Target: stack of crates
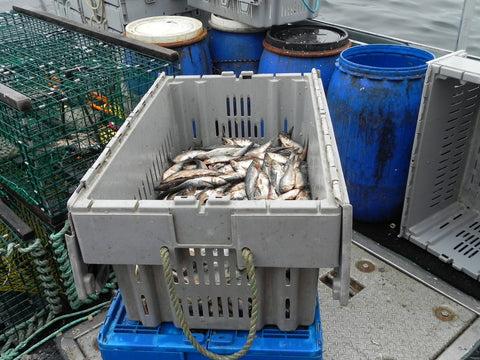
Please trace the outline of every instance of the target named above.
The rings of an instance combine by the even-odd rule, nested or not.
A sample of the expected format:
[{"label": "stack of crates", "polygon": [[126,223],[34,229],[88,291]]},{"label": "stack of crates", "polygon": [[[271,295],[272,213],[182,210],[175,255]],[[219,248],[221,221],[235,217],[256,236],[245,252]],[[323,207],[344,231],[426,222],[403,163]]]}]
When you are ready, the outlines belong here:
[{"label": "stack of crates", "polygon": [[[257,295],[259,306],[257,329],[275,326],[279,329],[276,347],[281,350],[285,332],[295,335],[298,329],[316,324],[318,268],[333,267],[336,271],[333,287],[335,297],[344,305],[349,298],[349,250],[352,232],[352,215],[324,92],[318,73],[314,70],[309,74],[254,74],[247,72],[238,77],[229,72],[221,75],[160,77],[84,177],[68,203],[78,251],[77,258],[88,264],[109,263],[114,267],[127,317],[118,322],[112,334],[110,322],[105,323],[99,349],[109,352],[117,334],[125,329],[123,341],[114,348],[120,352],[131,352],[131,357],[146,349],[139,342],[139,325],[163,333],[162,322],[182,326],[174,312],[164,271],[167,267],[160,254],[161,248],[168,248],[173,268],[173,284],[189,327],[203,330],[208,340],[214,330],[243,331],[250,329],[254,299],[241,253],[247,247],[253,255],[258,290]],[[178,196],[171,200],[157,200],[154,188],[174,157],[186,149],[222,144],[222,137],[245,138],[263,144],[294,127],[292,139],[301,144],[308,142],[308,177],[313,200],[231,200],[229,196],[210,197],[204,205],[193,196]],[[157,349],[163,357],[186,343],[184,336],[177,332],[175,345],[165,348],[150,344],[148,350]],[[221,351],[229,354],[235,350],[228,341]],[[262,346],[261,334],[253,343]],[[278,353],[268,354],[265,358],[277,358]],[[136,328],[123,327],[124,322]]]},{"label": "stack of crates", "polygon": [[246,24],[259,28],[267,28],[276,25],[281,25],[301,21],[308,19],[315,18],[319,12],[319,0],[188,0],[187,3],[191,6],[206,11]]},{"label": "stack of crates", "polygon": [[[112,360],[134,358],[138,360],[160,359],[165,360],[203,360],[208,359],[195,350],[180,329],[176,327],[171,323],[162,323],[155,327],[147,327],[138,321],[129,320],[120,292],[113,301],[98,336],[98,342],[103,360]],[[293,331],[282,331],[274,326],[266,326],[257,332],[254,344],[242,359],[249,360],[267,359],[286,360],[303,360],[307,359],[322,360],[323,342],[319,305],[317,306],[313,323],[309,326],[301,326]],[[221,355],[228,355],[241,349],[247,338],[248,331],[222,330],[194,330],[193,335],[200,344],[212,352]]]},{"label": "stack of crates", "polygon": [[[28,333],[37,329],[37,315],[50,313],[47,293],[29,254],[18,255],[18,251],[35,244],[41,244],[40,252],[48,264],[48,277],[59,294],[71,291],[63,272],[70,267],[66,249],[60,254],[54,247],[49,235],[60,230],[67,218],[67,201],[82,177],[105,147],[160,73],[175,74],[179,71],[177,61],[152,55],[151,47],[142,52],[146,44],[119,39],[109,43],[110,37],[97,31],[67,28],[55,17],[34,16],[21,12],[14,11],[0,14],[0,157],[0,195],[5,211],[11,212],[31,229],[27,237],[19,235],[8,221],[2,221],[0,228],[3,236],[1,246],[0,312],[5,340],[0,345],[1,352],[24,338],[16,324],[28,324]],[[162,55],[162,48],[158,47],[153,52]]]},{"label": "stack of crates", "polygon": [[206,22],[208,19],[209,13],[199,11],[187,5],[187,0],[168,0],[156,1],[134,0],[104,0],[101,6],[96,6],[92,7],[89,0],[69,1],[71,0],[53,0],[54,10],[57,15],[70,19],[76,22],[122,34],[125,34],[125,26],[132,21],[147,17],[157,16],[172,15],[188,16],[201,19]]}]

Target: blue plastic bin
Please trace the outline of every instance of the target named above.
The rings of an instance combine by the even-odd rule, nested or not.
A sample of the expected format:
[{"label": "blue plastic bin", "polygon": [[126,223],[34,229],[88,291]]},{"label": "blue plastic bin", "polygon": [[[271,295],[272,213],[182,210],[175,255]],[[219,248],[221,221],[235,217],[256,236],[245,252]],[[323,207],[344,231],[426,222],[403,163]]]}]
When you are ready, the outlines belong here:
[{"label": "blue plastic bin", "polygon": [[406,46],[379,44],[352,47],[343,51],[336,64],[336,69],[331,77],[327,98],[350,200],[353,207],[353,216],[355,220],[367,222],[377,222],[392,221],[401,214],[403,204],[412,148],[428,61],[433,59],[434,55],[424,50]]},{"label": "blue plastic bin", "polygon": [[[107,314],[103,325],[98,336],[98,342],[103,360],[133,359],[138,360],[174,360],[185,360],[208,359],[196,351],[184,335],[181,329],[177,328],[171,323],[163,323],[157,327],[151,328],[144,327],[139,322],[128,319],[120,292],[118,292]],[[323,344],[319,306],[317,305],[314,324],[307,327],[301,327],[291,332],[284,332],[275,327],[265,327],[258,332],[254,342],[248,353],[241,359],[280,359],[296,360],[311,359],[321,360]],[[242,348],[248,335],[246,331],[210,330],[194,331],[197,341],[211,351],[223,355],[234,353]]]}]

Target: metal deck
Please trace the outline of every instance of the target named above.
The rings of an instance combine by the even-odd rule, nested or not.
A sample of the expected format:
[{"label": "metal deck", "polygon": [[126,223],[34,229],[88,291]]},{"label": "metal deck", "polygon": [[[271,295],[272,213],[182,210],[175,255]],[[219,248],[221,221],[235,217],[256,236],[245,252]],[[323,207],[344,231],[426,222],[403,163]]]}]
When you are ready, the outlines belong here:
[{"label": "metal deck", "polygon": [[[471,327],[476,335],[476,339],[480,338],[480,334],[474,325],[478,315],[473,311],[383,261],[358,246],[352,246],[352,265],[351,276],[356,283],[355,289],[359,289],[359,284],[364,287],[350,299],[348,306],[343,308],[334,303],[330,298],[330,289],[321,282],[319,287],[324,344],[324,360],[351,359],[394,360],[411,359],[437,359],[461,335]],[[462,359],[461,351],[456,351],[456,357],[442,357],[446,359]],[[464,344],[464,349],[471,349],[475,343],[473,334],[471,344]],[[329,273],[327,268],[323,273]]]}]

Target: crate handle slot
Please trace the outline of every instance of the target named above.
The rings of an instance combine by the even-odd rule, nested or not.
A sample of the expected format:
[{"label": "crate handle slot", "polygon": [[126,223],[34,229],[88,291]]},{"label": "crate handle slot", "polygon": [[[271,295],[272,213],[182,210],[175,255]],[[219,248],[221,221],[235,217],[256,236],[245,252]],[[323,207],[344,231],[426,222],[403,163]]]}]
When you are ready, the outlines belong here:
[{"label": "crate handle slot", "polygon": [[23,240],[30,240],[34,238],[34,233],[32,229],[24,222],[0,199],[0,219],[6,224]]},{"label": "crate handle slot", "polygon": [[3,84],[0,84],[0,101],[20,111],[27,111],[31,110],[33,106],[32,103],[32,99],[13,89]]},{"label": "crate handle slot", "polygon": [[250,250],[246,248],[242,250],[242,256],[245,262],[248,276],[248,280],[252,293],[252,308],[250,326],[249,332],[246,343],[242,349],[230,355],[221,355],[211,352],[198,343],[188,326],[180,303],[176,293],[171,265],[169,249],[163,246],[160,250],[163,263],[164,274],[167,281],[167,287],[170,298],[183,331],[186,337],[198,352],[207,357],[213,360],[235,360],[244,356],[249,350],[252,345],[256,335],[258,316],[258,291],[256,279],[255,268],[253,261],[253,255]]}]

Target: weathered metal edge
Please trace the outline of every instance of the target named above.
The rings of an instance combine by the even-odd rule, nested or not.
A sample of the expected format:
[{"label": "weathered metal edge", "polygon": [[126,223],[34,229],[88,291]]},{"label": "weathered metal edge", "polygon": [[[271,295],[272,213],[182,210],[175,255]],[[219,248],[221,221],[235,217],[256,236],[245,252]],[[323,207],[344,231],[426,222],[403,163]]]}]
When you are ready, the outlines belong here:
[{"label": "weathered metal edge", "polygon": [[418,281],[426,286],[452,300],[478,315],[480,315],[480,301],[462,292],[440,279],[429,273],[417,265],[405,258],[398,255],[365,236],[359,233],[354,231],[352,243],[375,256],[381,260]]}]

